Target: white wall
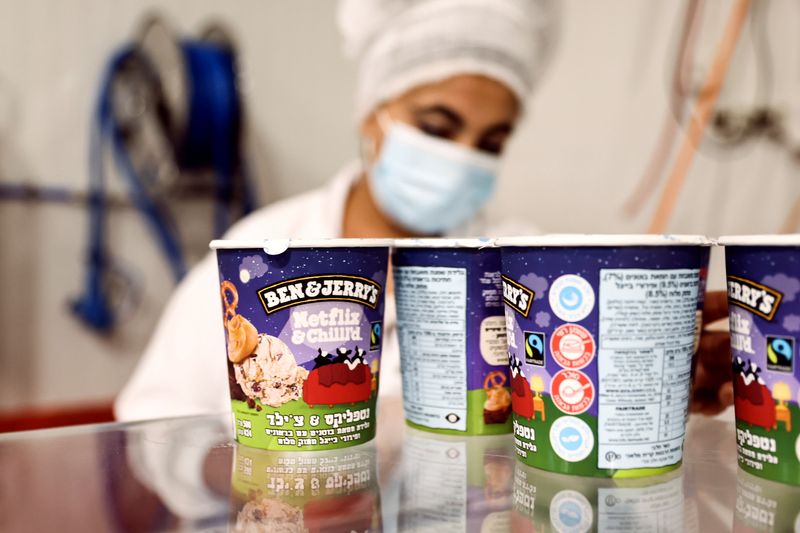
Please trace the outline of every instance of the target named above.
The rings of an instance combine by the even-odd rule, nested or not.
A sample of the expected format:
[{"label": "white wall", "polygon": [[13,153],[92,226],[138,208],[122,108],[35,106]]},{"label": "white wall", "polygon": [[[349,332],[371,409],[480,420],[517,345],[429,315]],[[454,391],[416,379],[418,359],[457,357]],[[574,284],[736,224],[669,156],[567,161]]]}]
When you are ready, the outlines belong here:
[{"label": "white wall", "polygon": [[[284,197],[323,183],[340,164],[356,154],[355,132],[350,119],[354,68],[342,58],[333,19],[334,2],[325,0],[202,2],[188,0],[151,2],[84,0],[64,2],[0,0],[0,180],[30,177],[31,181],[81,187],[85,185],[88,123],[99,72],[111,48],[131,36],[141,15],[155,6],[184,31],[194,31],[213,14],[234,27],[241,51],[249,116],[258,149],[262,201]],[[549,231],[644,232],[654,207],[654,198],[637,218],[622,216],[621,204],[642,174],[666,114],[670,79],[684,2],[643,2],[639,0],[563,1],[561,31],[554,60],[509,151],[500,190],[490,209],[495,215],[512,213]],[[81,284],[85,213],[74,207],[0,204],[0,408],[28,403],[45,404],[106,399],[117,391],[135,363],[173,284],[139,217],[128,211],[113,214],[114,251],[127,267],[136,270],[145,288],[141,305],[112,338],[101,339],[84,331],[64,310],[67,299],[77,294]],[[726,150],[707,140],[701,146],[669,229],[673,232],[775,232],[790,205],[800,193],[799,167],[784,151],[763,140]],[[796,139],[800,142],[798,6],[793,0],[759,0],[770,5],[768,24],[776,77],[771,102],[784,111]],[[746,28],[720,101],[735,109],[753,104],[757,78],[751,26]],[[707,2],[691,78],[696,86],[704,79],[732,1]],[[209,234],[201,209],[180,207],[193,256],[204,252]]]},{"label": "white wall", "polygon": [[[241,1],[224,3],[207,1],[111,2],[87,0],[64,2],[0,0],[0,180],[62,185],[85,189],[87,179],[88,126],[100,72],[111,50],[135,34],[141,16],[155,7],[184,32],[197,31],[212,16],[234,28],[240,51],[248,112],[258,150],[259,190],[262,202],[291,195],[324,182],[355,149],[355,129],[350,127],[353,68],[341,55],[334,20],[334,3],[309,0],[286,2]],[[139,216],[130,210],[112,214],[113,252],[122,264],[134,272],[145,288],[140,306],[109,339],[89,333],[65,311],[68,300],[78,294],[82,283],[86,217],[83,208],[0,203],[0,338],[0,409],[26,404],[62,404],[113,398],[134,366],[172,288],[171,277]],[[180,208],[181,225],[194,258],[205,252],[210,235],[209,224],[196,206]]]},{"label": "white wall", "polygon": [[[634,0],[605,0],[601,2],[563,2],[561,38],[553,65],[532,101],[531,116],[516,137],[505,167],[505,181],[495,206],[496,212],[528,212],[548,231],[645,232],[655,207],[656,193],[640,216],[630,219],[622,214],[622,205],[642,175],[668,112],[669,91],[675,54],[685,2],[642,2]],[[668,231],[711,234],[777,232],[791,204],[800,194],[800,167],[787,152],[763,141],[753,141],[739,148],[723,149],[706,138],[695,160]],[[768,7],[768,27],[775,81],[770,104],[783,111],[797,147],[800,141],[800,4],[787,0],[753,2]],[[719,103],[732,110],[747,109],[764,101],[757,97],[753,24],[745,25]],[[692,84],[699,89],[709,70],[733,1],[707,2],[696,44]]]}]

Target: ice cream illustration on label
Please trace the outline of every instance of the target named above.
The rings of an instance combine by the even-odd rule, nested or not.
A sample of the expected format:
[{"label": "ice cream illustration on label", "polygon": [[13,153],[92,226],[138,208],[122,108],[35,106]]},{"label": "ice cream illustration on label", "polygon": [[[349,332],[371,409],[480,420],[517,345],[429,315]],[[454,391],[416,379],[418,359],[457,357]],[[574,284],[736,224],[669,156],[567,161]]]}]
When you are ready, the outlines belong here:
[{"label": "ice cream illustration on label", "polygon": [[259,335],[256,329],[247,319],[236,313],[238,302],[238,293],[236,287],[228,281],[223,281],[220,288],[225,306],[225,323],[228,333],[228,350],[229,358],[233,364],[237,382],[246,396],[252,400],[258,399],[265,405],[276,407],[300,397],[308,371],[298,366],[294,356],[288,346],[275,336]]},{"label": "ice cream illustration on label", "polygon": [[299,398],[305,381],[309,374],[307,370],[297,365],[295,358],[288,346],[278,338],[267,335],[261,335],[258,346],[253,354],[242,361],[234,364],[237,381],[248,398],[259,399],[262,403],[273,407],[277,407],[289,401]]},{"label": "ice cream illustration on label", "polygon": [[232,363],[239,363],[252,354],[259,342],[257,329],[247,319],[236,313],[236,308],[238,304],[238,293],[236,287],[230,282],[226,281],[221,284],[220,291],[225,306],[224,321],[228,336],[228,356]]}]

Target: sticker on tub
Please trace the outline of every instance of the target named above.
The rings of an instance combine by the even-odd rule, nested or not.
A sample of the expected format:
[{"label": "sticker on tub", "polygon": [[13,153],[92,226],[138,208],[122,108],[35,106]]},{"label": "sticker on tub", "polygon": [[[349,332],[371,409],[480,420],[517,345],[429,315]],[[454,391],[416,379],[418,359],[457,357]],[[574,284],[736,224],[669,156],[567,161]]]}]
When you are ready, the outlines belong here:
[{"label": "sticker on tub", "polygon": [[551,447],[556,454],[565,461],[572,462],[582,461],[589,456],[594,448],[594,438],[592,430],[587,423],[579,418],[572,416],[562,416],[551,425],[549,435]]},{"label": "sticker on tub", "polygon": [[592,312],[595,302],[595,295],[592,286],[586,279],[574,274],[567,274],[561,276],[554,281],[549,290],[549,304],[554,314],[559,318],[568,322],[578,322],[584,319]]},{"label": "sticker on tub", "polygon": [[569,369],[581,369],[588,365],[594,357],[595,353],[595,342],[590,332],[585,328],[579,325],[573,324],[565,324],[558,327],[553,333],[550,342],[550,347],[553,358],[561,367]]},{"label": "sticker on tub", "polygon": [[550,385],[550,389],[552,399],[557,408],[563,412],[569,414],[579,414],[584,412],[589,409],[594,400],[595,394],[594,386],[588,376],[582,372],[575,370],[562,370],[554,375]]}]

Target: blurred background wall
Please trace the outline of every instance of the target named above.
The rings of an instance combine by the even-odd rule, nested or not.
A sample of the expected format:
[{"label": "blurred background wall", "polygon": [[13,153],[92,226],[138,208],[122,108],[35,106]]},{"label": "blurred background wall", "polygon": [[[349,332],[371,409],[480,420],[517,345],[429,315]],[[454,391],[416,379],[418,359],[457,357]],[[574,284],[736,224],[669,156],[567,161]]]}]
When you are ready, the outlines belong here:
[{"label": "blurred background wall", "polygon": [[[103,66],[113,48],[130,38],[144,15],[155,10],[165,15],[177,30],[190,34],[211,18],[221,20],[233,31],[238,47],[251,150],[256,153],[255,170],[260,205],[321,185],[344,163],[357,155],[357,132],[351,119],[354,67],[343,57],[334,21],[335,2],[314,0],[217,2],[180,0],[152,2],[81,0],[64,2],[0,0],[0,180],[86,188],[90,116]],[[669,163],[659,174],[661,179],[635,215],[625,215],[624,205],[645,173],[666,122],[679,123],[670,106],[674,67],[687,3],[626,0],[563,1],[553,59],[505,161],[501,187],[489,213],[531,222],[547,232],[646,232]],[[121,387],[137,361],[174,283],[139,214],[128,208],[114,209],[110,219],[114,255],[132,272],[141,289],[139,303],[112,336],[100,337],[87,331],[67,311],[68,301],[79,293],[84,269],[86,210],[78,206],[2,202],[0,214],[0,409],[109,401]],[[733,141],[711,131],[703,139],[668,231],[712,234],[778,232],[799,194],[800,110],[797,103],[800,86],[800,6],[793,0],[758,0],[736,49],[718,106],[741,114],[764,105],[781,114],[782,142],[757,134]],[[708,72],[732,2],[704,1],[704,12],[682,82],[685,93],[696,96]],[[176,206],[188,255],[195,260],[204,253],[211,234],[208,209],[189,200]],[[722,286],[717,258],[713,285]],[[684,125],[668,152],[675,155]],[[110,179],[117,191],[121,180]]]}]

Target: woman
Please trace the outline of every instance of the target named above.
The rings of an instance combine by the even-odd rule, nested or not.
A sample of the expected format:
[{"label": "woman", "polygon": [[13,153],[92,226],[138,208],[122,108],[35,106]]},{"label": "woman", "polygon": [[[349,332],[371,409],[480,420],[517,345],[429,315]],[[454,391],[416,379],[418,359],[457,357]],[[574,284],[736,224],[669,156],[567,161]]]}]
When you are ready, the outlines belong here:
[{"label": "woman", "polygon": [[[499,158],[545,65],[552,30],[553,6],[549,0],[344,0],[340,5],[339,20],[348,53],[358,61],[356,109],[361,141],[361,158],[338,173],[326,187],[274,204],[240,221],[225,237],[230,239],[368,237],[399,237],[429,235],[499,235],[511,232],[509,226],[486,225],[478,213],[493,192]],[[218,283],[215,259],[211,254],[193,269],[174,294],[136,371],[114,406],[118,419],[138,419],[206,413],[229,409],[223,330],[219,315]],[[400,394],[400,375],[393,302],[388,294],[381,379],[381,396]],[[716,367],[705,373],[701,364],[700,381],[705,392],[699,407],[710,413],[721,406],[717,389],[726,378]],[[727,357],[718,347],[726,340],[713,337],[714,361]],[[719,294],[708,299],[715,307],[720,299]]]}]

